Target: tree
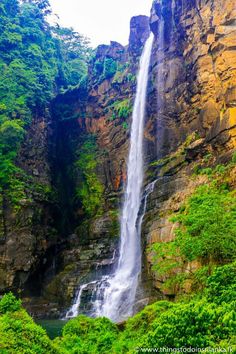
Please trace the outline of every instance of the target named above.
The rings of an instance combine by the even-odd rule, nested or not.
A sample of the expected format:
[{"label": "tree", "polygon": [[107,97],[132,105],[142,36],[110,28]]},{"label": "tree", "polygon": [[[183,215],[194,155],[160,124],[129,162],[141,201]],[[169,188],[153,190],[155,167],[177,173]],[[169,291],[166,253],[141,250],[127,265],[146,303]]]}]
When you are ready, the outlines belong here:
[{"label": "tree", "polygon": [[28,3],[33,5],[37,7],[40,11],[41,16],[44,17],[50,14],[51,14],[51,6],[49,0],[23,0],[24,3]]},{"label": "tree", "polygon": [[6,209],[7,202],[19,207],[19,200],[26,196],[24,184],[26,179],[25,174],[17,165],[17,155],[29,125],[33,116],[46,114],[51,100],[61,88],[65,89],[70,85],[78,85],[82,78],[87,72],[87,65],[89,48],[85,38],[71,29],[58,29],[58,35],[54,34],[56,29],[52,29],[47,20],[46,16],[51,12],[49,0],[6,0],[2,0],[0,6],[0,136],[0,200],[2,212],[0,217],[4,219],[4,209]]},{"label": "tree", "polygon": [[88,63],[91,53],[91,49],[89,45],[89,40],[85,37],[71,28],[63,28],[58,25],[52,29],[55,36],[59,41],[59,50],[62,60],[63,66],[60,67],[65,76],[65,85],[70,85],[75,86],[79,84],[84,78],[87,74]]}]

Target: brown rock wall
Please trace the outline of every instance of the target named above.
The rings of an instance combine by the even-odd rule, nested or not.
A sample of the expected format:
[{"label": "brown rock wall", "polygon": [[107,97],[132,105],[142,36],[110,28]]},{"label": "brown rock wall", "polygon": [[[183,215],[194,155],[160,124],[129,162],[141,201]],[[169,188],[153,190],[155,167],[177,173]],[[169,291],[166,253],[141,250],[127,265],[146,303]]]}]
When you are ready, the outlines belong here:
[{"label": "brown rock wall", "polygon": [[[167,0],[161,6],[158,0],[153,3],[150,24],[156,38],[152,58],[151,83],[149,88],[147,126],[152,126],[152,134],[155,138],[155,143],[148,139],[146,140],[147,150],[146,159],[148,180],[163,176],[155,185],[155,190],[149,198],[143,226],[143,238],[144,248],[154,242],[167,242],[174,237],[174,226],[169,220],[171,213],[178,210],[187,196],[191,195],[198,184],[205,183],[201,180],[195,180],[191,178],[194,168],[198,164],[204,164],[204,155],[211,153],[212,158],[211,163],[215,164],[228,161],[236,147],[235,143],[236,113],[235,109],[236,101],[235,91],[236,85],[236,51],[235,40],[236,36],[235,5],[234,1],[228,0],[197,1]],[[152,274],[156,288],[160,288],[161,282],[152,271],[153,261],[148,251],[144,263],[144,279]],[[150,161],[157,161],[156,167],[148,168]],[[195,134],[194,139],[190,140],[191,134]],[[164,37],[164,43],[160,40]]]}]

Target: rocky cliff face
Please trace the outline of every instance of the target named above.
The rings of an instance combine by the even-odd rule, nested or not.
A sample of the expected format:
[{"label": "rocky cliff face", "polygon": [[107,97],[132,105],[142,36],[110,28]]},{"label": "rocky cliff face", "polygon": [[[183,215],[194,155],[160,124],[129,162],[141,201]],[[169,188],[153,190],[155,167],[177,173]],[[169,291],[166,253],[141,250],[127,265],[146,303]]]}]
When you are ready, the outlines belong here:
[{"label": "rocky cliff face", "polygon": [[[149,200],[143,228],[144,249],[155,242],[167,242],[174,238],[175,225],[169,221],[170,215],[178,210],[186,197],[192,194],[197,185],[207,182],[202,176],[196,179],[191,177],[196,166],[205,167],[227,162],[235,149],[236,143],[235,137],[236,129],[236,53],[235,41],[236,35],[235,6],[234,1],[171,1],[160,2],[156,0],[153,5],[150,24],[156,39],[153,51],[147,122],[146,126],[147,136],[146,144],[147,148],[147,179],[157,179],[154,191]],[[150,251],[146,251],[144,258],[147,272],[154,280],[155,286],[159,289],[164,279],[152,274],[152,261]],[[174,296],[176,289],[168,289],[167,294]],[[205,156],[209,156],[210,160],[206,162]]]},{"label": "rocky cliff face", "polygon": [[[0,291],[4,292],[9,290],[18,291],[25,299],[26,304],[32,312],[44,312],[43,303],[50,302],[53,306],[47,306],[46,311],[48,315],[58,313],[58,307],[69,307],[80,282],[85,282],[95,278],[94,272],[111,266],[115,259],[115,254],[119,233],[119,211],[123,186],[126,178],[126,160],[128,148],[129,124],[136,83],[136,74],[139,55],[150,31],[148,17],[142,16],[131,20],[130,44],[127,48],[113,41],[109,46],[105,45],[99,46],[89,68],[88,81],[83,88],[77,89],[58,96],[52,103],[52,107],[43,115],[35,116],[29,129],[18,159],[19,166],[24,169],[29,177],[29,188],[27,192],[27,200],[23,201],[19,210],[14,210],[8,205],[4,205],[4,215],[1,214],[1,231],[5,235],[1,238],[0,253]],[[86,181],[86,171],[77,166],[80,154],[92,136],[94,148],[91,159],[97,160],[92,172],[94,181]],[[78,194],[85,187],[94,188],[94,185],[87,186],[91,182],[101,189],[99,206],[90,213],[86,212]],[[86,151],[85,160],[90,155]]]},{"label": "rocky cliff face", "polygon": [[[122,200],[122,192],[126,177],[126,159],[128,154],[130,121],[135,90],[139,56],[150,31],[149,25],[155,36],[151,62],[145,130],[145,185],[157,179],[154,190],[149,197],[142,230],[143,244],[143,271],[142,276],[144,295],[148,301],[160,295],[160,286],[163,280],[152,272],[153,261],[148,246],[155,242],[164,242],[173,238],[175,225],[169,221],[169,214],[178,211],[185,198],[193,192],[197,185],[205,183],[204,176],[192,180],[194,166],[207,166],[229,161],[236,144],[236,29],[234,1],[212,0],[197,1],[167,0],[162,4],[160,0],[154,0],[150,19],[144,16],[134,17],[131,22],[130,46],[124,47],[113,41],[110,46],[100,45],[90,65],[87,85],[59,96],[53,101],[50,117],[35,119],[28,134],[19,163],[26,168],[41,187],[38,195],[33,195],[31,204],[23,205],[22,212],[17,215],[9,211],[7,239],[0,245],[1,265],[0,282],[1,290],[22,288],[27,296],[42,295],[37,301],[29,304],[31,310],[36,313],[42,311],[42,305],[49,302],[53,305],[45,310],[52,314],[69,305],[74,297],[78,284],[91,281],[114,262],[119,233],[118,215]],[[79,162],[82,152],[88,154],[85,148],[91,136],[93,140],[93,156],[96,163],[92,165],[97,190],[101,190],[98,207],[89,214],[82,203],[81,188],[90,182],[86,180],[86,173]],[[37,295],[31,291],[37,282],[40,288]],[[164,294],[174,296],[176,289],[170,289]],[[84,301],[90,297],[93,289],[88,289]],[[206,162],[205,155],[211,156]]]},{"label": "rocky cliff face", "polygon": [[[51,177],[50,160],[48,156],[48,140],[50,129],[50,120],[48,116],[36,116],[32,122],[25,140],[20,152],[18,162],[19,166],[24,168],[30,177],[27,189],[27,199],[21,201],[19,209],[14,209],[6,203],[3,210],[5,215],[2,215],[1,222],[5,224],[5,228],[4,233],[1,237],[0,252],[0,291],[3,292],[8,290],[21,291],[31,275],[39,268],[48,265],[51,261],[51,254],[57,241],[57,234],[53,217],[54,204],[51,195],[52,188],[51,181]],[[35,294],[40,293],[40,281],[35,288]]]}]

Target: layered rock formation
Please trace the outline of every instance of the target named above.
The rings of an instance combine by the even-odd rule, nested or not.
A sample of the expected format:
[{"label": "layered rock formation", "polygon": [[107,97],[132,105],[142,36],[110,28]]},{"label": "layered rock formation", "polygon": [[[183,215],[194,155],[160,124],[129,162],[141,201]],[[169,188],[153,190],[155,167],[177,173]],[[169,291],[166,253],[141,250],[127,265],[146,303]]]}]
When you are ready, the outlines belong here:
[{"label": "layered rock formation", "polygon": [[[143,244],[143,270],[142,277],[144,292],[141,297],[147,297],[147,302],[159,296],[162,279],[152,272],[152,259],[147,247],[154,242],[164,242],[173,238],[175,225],[169,221],[169,215],[179,210],[181,204],[194,190],[196,186],[205,182],[204,177],[191,178],[195,165],[206,166],[229,161],[236,146],[236,8],[233,0],[215,0],[209,1],[185,0],[154,0],[150,20],[145,15],[131,19],[131,30],[129,46],[124,47],[114,41],[108,46],[99,46],[90,64],[87,85],[58,96],[52,103],[51,114],[34,120],[22,149],[20,163],[41,187],[37,195],[32,195],[32,203],[23,205],[21,213],[16,215],[9,209],[7,219],[7,237],[0,244],[0,282],[1,292],[11,289],[24,291],[25,296],[41,296],[28,305],[33,312],[40,313],[42,304],[51,303],[51,315],[56,314],[71,303],[79,284],[96,279],[96,272],[101,273],[115,261],[119,230],[118,217],[126,175],[126,159],[128,154],[130,121],[135,89],[138,60],[149,33],[149,22],[155,38],[151,62],[145,130],[145,185],[157,179],[153,193],[149,196],[142,230]],[[103,186],[100,205],[91,215],[86,214],[77,192],[84,182],[84,176],[77,164],[83,145],[91,136],[95,137],[94,170],[98,182]],[[175,296],[175,289],[169,289],[165,295]],[[91,296],[89,289],[84,301]],[[50,312],[47,305],[45,311]],[[211,157],[206,161],[206,155]]]},{"label": "layered rock formation", "polygon": [[[162,6],[160,1],[154,1],[151,18],[151,28],[157,38],[153,49],[152,70],[152,82],[149,93],[149,109],[147,127],[149,137],[156,136],[153,140],[149,138],[147,142],[147,164],[152,161],[151,165],[148,170],[152,179],[157,179],[154,191],[149,200],[148,208],[143,227],[143,237],[144,243],[149,245],[155,242],[164,242],[173,239],[175,225],[169,221],[170,215],[178,210],[186,197],[192,194],[197,185],[205,183],[206,179],[202,177],[191,179],[195,166],[205,167],[227,162],[235,149],[236,143],[235,137],[236,117],[236,54],[235,40],[236,36],[235,5],[233,1],[216,1],[166,1]],[[146,259],[148,272],[152,273],[152,259],[147,251]],[[159,289],[164,279],[157,276],[155,284]],[[176,289],[168,289],[167,294],[174,295]],[[205,156],[211,157],[207,162]],[[196,263],[188,266],[196,267]]]},{"label": "layered rock formation", "polygon": [[[48,156],[49,150],[48,143],[48,139],[50,128],[50,116],[37,116],[32,122],[26,138],[20,152],[18,162],[20,167],[23,167],[29,176],[27,191],[26,190],[28,199],[21,200],[19,209],[14,209],[6,203],[3,210],[5,214],[1,220],[5,225],[5,231],[1,238],[0,249],[0,291],[3,292],[8,290],[21,291],[31,274],[35,272],[39,267],[50,266],[51,260],[51,254],[57,242],[57,231],[55,227],[55,222],[53,218],[53,212],[55,208],[51,192],[52,191],[51,178],[50,160]],[[40,293],[40,288],[36,284],[35,293]]]},{"label": "layered rock formation", "polygon": [[[93,215],[87,216],[81,207],[81,203],[75,203],[72,207],[69,219],[74,221],[74,225],[70,236],[66,241],[65,250],[59,255],[59,274],[46,287],[44,295],[50,300],[58,300],[58,292],[63,306],[68,306],[74,297],[79,285],[96,280],[97,274],[101,274],[114,264],[117,256],[116,250],[119,237],[119,212],[122,201],[123,186],[126,179],[126,161],[129,143],[129,128],[135,89],[137,65],[142,48],[150,32],[148,18],[144,16],[131,19],[131,28],[130,43],[128,47],[124,47],[114,41],[109,45],[102,45],[97,48],[96,53],[90,64],[87,90],[69,92],[65,95],[57,97],[53,105],[55,129],[58,133],[58,138],[62,143],[56,143],[59,158],[55,157],[55,172],[60,175],[64,171],[64,177],[67,182],[70,177],[65,171],[73,171],[76,177],[71,179],[72,190],[68,196],[69,201],[74,199],[76,192],[76,188],[80,188],[82,181],[80,171],[75,168],[76,159],[80,156],[75,152],[80,150],[85,140],[91,136],[95,137],[97,149],[96,155],[92,157],[96,160],[96,172],[98,179],[104,188],[100,203],[101,207],[99,211]],[[66,117],[61,117],[61,107],[69,104],[71,113]],[[93,287],[91,286],[85,295],[84,302],[92,296]],[[58,165],[58,161],[63,159],[66,150],[70,155],[70,159],[66,158]],[[59,183],[56,189],[63,190],[63,183]]]},{"label": "layered rock formation", "polygon": [[[148,17],[140,16],[131,20],[131,27],[130,44],[126,48],[113,41],[110,45],[102,45],[97,48],[96,53],[90,64],[87,86],[57,96],[52,103],[51,113],[44,127],[45,131],[44,138],[40,132],[42,122],[38,120],[36,126],[31,126],[35,134],[33,139],[30,131],[26,142],[21,164],[28,172],[38,178],[42,178],[44,185],[48,184],[53,193],[54,200],[48,214],[54,222],[54,233],[53,244],[49,243],[50,237],[45,230],[41,229],[45,236],[45,248],[43,252],[38,254],[38,258],[27,271],[24,281],[15,287],[21,290],[25,300],[25,306],[34,314],[40,316],[58,316],[60,311],[67,308],[71,304],[79,285],[96,279],[96,274],[101,274],[115,262],[117,245],[119,237],[119,210],[121,205],[123,188],[126,178],[126,158],[128,153],[129,139],[129,127],[136,83],[137,64],[144,44],[150,32]],[[77,164],[80,157],[80,153],[91,137],[95,147],[92,158],[97,162],[93,172],[97,177],[96,183],[100,183],[103,189],[100,201],[100,207],[89,214],[84,210],[82,201],[78,197],[78,191],[88,182],[84,180],[85,174]],[[84,298],[85,305],[93,290],[92,286],[85,293]],[[44,165],[46,166],[43,173],[36,172]],[[20,267],[24,268],[24,259],[22,258]],[[36,138],[41,140],[37,148]],[[14,284],[8,288],[15,290]],[[31,238],[35,241],[36,234]],[[28,260],[31,255],[29,248]],[[45,220],[45,227],[49,226]]]}]

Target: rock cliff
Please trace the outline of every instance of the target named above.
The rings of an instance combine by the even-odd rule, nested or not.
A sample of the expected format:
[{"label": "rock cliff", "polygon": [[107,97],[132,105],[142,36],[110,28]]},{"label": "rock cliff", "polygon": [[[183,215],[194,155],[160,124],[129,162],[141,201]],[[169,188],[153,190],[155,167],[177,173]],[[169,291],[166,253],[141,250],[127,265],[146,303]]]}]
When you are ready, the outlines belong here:
[{"label": "rock cliff", "polygon": [[[151,29],[155,36],[151,60],[145,129],[145,185],[156,180],[154,192],[149,196],[142,229],[143,251],[143,266],[142,281],[144,290],[139,298],[147,298],[144,303],[161,296],[160,287],[163,280],[152,272],[153,261],[148,246],[155,242],[164,242],[173,238],[175,225],[169,221],[170,214],[179,210],[182,202],[198,185],[206,182],[203,176],[195,179],[191,177],[196,166],[212,166],[229,161],[236,146],[236,8],[233,0],[167,0],[162,4],[161,0],[155,0],[151,12],[151,17],[139,16],[132,19],[129,44],[126,48],[115,42],[98,47],[90,63],[87,83],[82,87],[57,96],[53,102],[49,114],[44,117],[38,117],[33,121],[18,161],[42,187],[36,195],[32,195],[32,203],[24,205],[20,216],[9,210],[7,217],[7,237],[0,244],[0,291],[11,289],[22,291],[24,296],[30,298],[28,305],[32,313],[46,312],[50,315],[55,315],[62,309],[69,306],[79,284],[94,280],[97,271],[101,273],[113,264],[117,256],[115,252],[119,235],[119,211],[122,201],[122,192],[126,177],[126,161],[129,143],[129,129],[135,90],[139,56]],[[93,189],[98,200],[93,203],[96,207],[91,210],[86,202],[90,200]],[[93,181],[85,179],[87,168],[94,177]],[[177,289],[168,289],[164,295],[174,296]],[[83,303],[90,297],[93,289],[87,289]],[[89,163],[85,166],[80,162],[82,157]]]},{"label": "rock cliff", "polygon": [[[149,199],[143,226],[144,249],[149,250],[145,247],[155,242],[166,242],[173,239],[175,226],[169,219],[172,213],[178,211],[181,205],[187,196],[191,195],[197,186],[206,182],[203,176],[196,178],[192,178],[196,166],[206,167],[228,162],[235,148],[236,106],[235,36],[236,32],[235,13],[235,5],[233,1],[219,1],[166,1],[162,6],[160,1],[154,1],[150,22],[151,28],[156,38],[152,59],[151,80],[148,97],[149,101],[147,122],[146,126],[147,134],[147,179],[157,179],[154,191]],[[146,251],[145,260],[148,274],[152,277],[152,261],[150,251]],[[159,290],[163,281],[162,277],[157,277],[154,282]],[[168,289],[167,294],[174,296],[176,289]]]}]

